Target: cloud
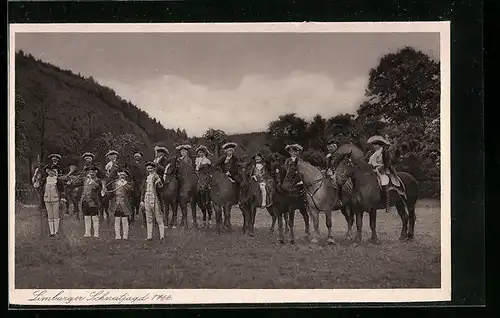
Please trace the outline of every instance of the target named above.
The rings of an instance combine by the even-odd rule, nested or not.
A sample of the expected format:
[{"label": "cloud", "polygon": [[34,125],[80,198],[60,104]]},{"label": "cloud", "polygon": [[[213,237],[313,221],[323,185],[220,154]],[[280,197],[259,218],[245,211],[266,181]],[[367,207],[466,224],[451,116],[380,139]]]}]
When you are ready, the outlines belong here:
[{"label": "cloud", "polygon": [[237,133],[263,131],[267,129],[269,123],[285,113],[292,112],[308,120],[318,113],[327,118],[342,113],[354,113],[364,98],[364,92],[369,78],[359,77],[346,81],[334,80],[326,75],[315,73],[306,73],[296,71],[281,79],[262,74],[246,75],[235,89],[223,90],[195,84],[183,78],[171,75],[166,75],[132,85],[118,80],[110,79],[99,79],[99,83],[113,88],[119,96],[130,101],[157,119],[167,128],[185,128],[189,136],[200,136],[210,127],[224,130],[227,133]]}]

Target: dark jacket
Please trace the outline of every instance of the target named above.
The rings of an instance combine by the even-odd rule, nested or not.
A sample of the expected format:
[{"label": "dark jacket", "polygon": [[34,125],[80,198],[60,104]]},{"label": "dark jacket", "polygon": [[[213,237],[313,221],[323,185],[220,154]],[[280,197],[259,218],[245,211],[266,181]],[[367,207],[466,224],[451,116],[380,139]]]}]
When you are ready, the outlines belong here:
[{"label": "dark jacket", "polygon": [[165,156],[158,161],[156,169],[157,174],[161,177],[162,177],[165,171],[165,167],[167,166],[168,160]]},{"label": "dark jacket", "polygon": [[[60,178],[58,176],[56,186],[58,193],[59,199],[65,198],[66,197],[65,190],[65,186],[64,181]],[[40,182],[40,186],[38,190],[40,191],[40,195],[42,202],[45,192],[45,187],[47,179],[48,174],[44,174],[43,177]]]},{"label": "dark jacket", "polygon": [[382,152],[382,158],[385,170],[387,170],[396,177],[397,174],[396,170],[393,164],[394,160],[394,159],[390,151],[390,150],[385,147],[384,148]]},{"label": "dark jacket", "polygon": [[[97,184],[92,185],[92,189],[90,201],[92,202],[87,202],[86,198],[82,196],[82,202],[86,202],[87,203],[91,206],[98,206],[99,204],[101,191],[102,189],[102,183],[101,179],[97,178],[94,180]],[[69,188],[81,187],[80,188],[79,194],[81,195],[83,192],[83,188],[84,182],[87,180],[86,175],[85,177],[81,177],[74,181],[69,185]]]},{"label": "dark jacket", "polygon": [[225,162],[227,155],[223,155],[214,162],[214,166],[219,168],[223,173],[229,172],[232,179],[239,183],[241,183],[241,178],[239,174],[238,163],[238,159],[237,157],[233,155],[227,165]]}]

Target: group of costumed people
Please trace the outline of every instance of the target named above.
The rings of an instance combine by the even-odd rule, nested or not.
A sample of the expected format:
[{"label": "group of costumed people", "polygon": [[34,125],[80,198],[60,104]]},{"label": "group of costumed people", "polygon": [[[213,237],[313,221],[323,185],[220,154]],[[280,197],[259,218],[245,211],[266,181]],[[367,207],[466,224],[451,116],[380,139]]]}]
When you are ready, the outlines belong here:
[{"label": "group of costumed people", "polygon": [[[32,182],[35,188],[40,191],[41,205],[46,209],[51,237],[59,232],[60,216],[59,209],[60,202],[68,206],[69,192],[76,188],[80,190],[78,203],[83,213],[85,228],[84,237],[91,237],[93,228],[93,237],[99,237],[99,210],[105,198],[108,203],[108,214],[115,216],[115,239],[128,239],[130,221],[138,211],[134,211],[134,206],[144,210],[146,219],[146,240],[152,240],[153,217],[158,225],[160,241],[164,241],[165,231],[163,216],[163,204],[161,196],[161,189],[165,184],[169,162],[167,148],[159,145],[154,148],[156,157],[153,161],[143,162],[144,153],[138,151],[133,154],[134,161],[130,165],[122,164],[118,159],[120,153],[111,149],[106,155],[108,161],[104,168],[105,175],[101,176],[101,170],[94,160],[95,155],[88,151],[81,156],[85,163],[79,173],[75,165],[71,165],[67,174],[63,174],[63,170],[59,163],[62,155],[56,154],[49,155],[51,163],[45,166],[43,171],[35,172]],[[177,163],[195,171],[198,176],[198,191],[206,201],[210,199],[210,180],[199,176],[209,176],[212,165],[220,169],[238,189],[242,181],[239,171],[239,160],[235,154],[237,143],[229,142],[221,146],[225,153],[212,164],[209,158],[210,152],[207,147],[202,145],[195,149],[197,156],[193,164],[188,152],[193,148],[187,144],[177,146],[180,156],[177,156]],[[385,189],[387,210],[389,205],[389,174],[397,175],[392,164],[392,157],[387,149],[390,143],[382,136],[373,136],[367,141],[376,149],[368,161],[378,176],[381,187]],[[279,176],[275,175],[276,170],[265,159],[260,151],[252,156],[252,164],[247,172],[248,179],[259,183],[262,196],[262,207],[272,206],[273,188],[269,186],[271,182],[279,185]],[[327,175],[333,178],[334,166],[332,156],[338,148],[336,141],[330,140],[327,146]],[[300,144],[290,144],[284,148],[290,155],[290,159],[297,159],[303,150]],[[364,157],[362,152],[356,153],[357,148],[353,148],[353,156]]]}]

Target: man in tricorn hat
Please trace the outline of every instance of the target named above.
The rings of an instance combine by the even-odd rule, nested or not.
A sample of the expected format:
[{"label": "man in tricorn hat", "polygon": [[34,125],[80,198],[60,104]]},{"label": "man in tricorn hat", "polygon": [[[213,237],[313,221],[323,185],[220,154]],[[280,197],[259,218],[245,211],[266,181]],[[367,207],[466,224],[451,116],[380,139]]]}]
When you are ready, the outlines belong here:
[{"label": "man in tricorn hat", "polygon": [[[391,154],[387,148],[389,147],[390,143],[384,137],[376,135],[369,138],[367,143],[373,145],[375,151],[371,156],[369,160],[369,164],[373,167],[377,175],[380,184],[384,191],[385,195],[386,212],[389,212],[390,203],[389,184],[390,180],[393,180],[393,182],[396,186],[400,185],[396,171],[392,164],[393,158]],[[389,178],[392,173],[393,178]]]},{"label": "man in tricorn hat", "polygon": [[167,158],[167,154],[168,156],[169,152],[167,148],[163,146],[158,145],[154,147],[155,153],[155,158],[153,162],[156,164],[156,171],[159,176],[163,176],[164,174],[168,159]]},{"label": "man in tricorn hat", "polygon": [[49,164],[49,166],[57,171],[57,176],[60,177],[63,175],[63,170],[59,163],[60,159],[62,158],[61,155],[57,154],[53,153],[55,154],[51,154],[47,157],[51,160],[51,164]]},{"label": "man in tricorn hat", "polygon": [[134,188],[132,206],[134,210],[129,221],[133,222],[139,211],[140,199],[140,188],[145,178],[144,167],[143,153],[140,151],[135,151],[133,155],[134,159],[133,163],[131,165],[131,178],[134,184]]},{"label": "man in tricorn hat", "polygon": [[99,237],[99,218],[98,214],[99,204],[99,197],[102,187],[102,183],[98,176],[99,168],[95,165],[92,164],[86,167],[86,173],[88,174],[68,184],[70,188],[78,187],[82,187],[81,204],[85,225],[85,232],[84,237],[90,237],[92,224],[94,229],[94,237]]},{"label": "man in tricorn hat", "polygon": [[161,195],[161,188],[164,186],[161,178],[156,171],[156,163],[152,162],[148,162],[145,164],[148,174],[141,188],[141,206],[145,209],[147,232],[147,240],[152,241],[153,221],[153,217],[155,217],[158,225],[161,243],[164,239],[164,224],[162,212],[162,204],[160,199]]},{"label": "man in tricorn hat", "polygon": [[130,202],[132,198],[131,197],[134,187],[131,181],[129,181],[129,177],[130,173],[124,169],[118,169],[117,174],[118,178],[113,182],[110,188],[107,192],[110,199],[109,213],[114,215],[115,219],[115,239],[122,239],[121,229],[123,229],[123,239],[128,239],[129,226],[128,219],[132,212],[132,208]]},{"label": "man in tricorn hat", "polygon": [[259,151],[252,156],[252,164],[249,171],[250,175],[249,177],[259,184],[261,192],[262,198],[261,207],[268,207],[273,204],[273,200],[274,192],[276,181],[276,173],[271,168],[264,158],[263,154]]},{"label": "man in tricorn hat", "polygon": [[235,149],[237,146],[237,144],[233,142],[229,142],[222,145],[222,149],[225,150],[225,155],[223,155],[214,162],[214,166],[218,167],[222,172],[226,174],[235,185],[236,198],[239,198],[240,185],[242,180],[239,174],[238,164],[239,160],[235,155]]},{"label": "man in tricorn hat", "polygon": [[300,145],[296,143],[292,144],[290,144],[285,146],[285,150],[290,153],[290,158],[289,158],[285,161],[285,165],[289,165],[288,164],[291,160],[295,160],[294,161],[299,158],[300,153],[303,151],[303,147]]}]

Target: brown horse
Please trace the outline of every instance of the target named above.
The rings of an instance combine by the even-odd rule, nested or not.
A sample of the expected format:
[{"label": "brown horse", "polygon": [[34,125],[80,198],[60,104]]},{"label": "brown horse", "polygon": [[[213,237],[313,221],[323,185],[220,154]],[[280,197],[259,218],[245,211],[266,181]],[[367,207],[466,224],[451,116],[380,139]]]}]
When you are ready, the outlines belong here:
[{"label": "brown horse", "polygon": [[196,202],[197,196],[197,176],[193,167],[190,166],[186,163],[181,162],[178,157],[175,160],[176,163],[177,175],[179,182],[179,203],[182,213],[182,217],[180,227],[184,226],[185,229],[189,229],[188,228],[187,206],[189,202],[191,210],[193,226],[196,228],[198,227],[197,220]]},{"label": "brown horse", "polygon": [[282,186],[283,190],[290,191],[298,184],[303,184],[305,189],[305,196],[309,213],[312,219],[314,228],[311,243],[317,243],[320,236],[319,227],[319,214],[322,210],[326,215],[326,225],[328,229],[328,235],[327,242],[331,244],[335,244],[335,240],[333,239],[331,230],[332,226],[332,212],[338,204],[338,189],[327,176],[323,175],[320,170],[304,160],[299,159],[290,160],[286,166],[286,174]]},{"label": "brown horse", "polygon": [[[363,215],[366,210],[369,214],[370,219],[371,237],[371,241],[377,242],[376,223],[376,217],[377,209],[381,209],[385,208],[385,204],[376,174],[370,165],[362,159],[353,157],[351,153],[339,156],[336,166],[335,173],[335,179],[338,185],[345,183],[350,177],[353,184],[353,192],[351,198],[351,206],[356,217],[356,222],[357,232],[355,240],[359,242],[362,238]],[[404,185],[406,194],[406,199],[393,189],[390,191],[390,198],[391,206],[396,206],[397,211],[401,218],[402,222],[402,228],[400,236],[401,240],[414,238],[414,227],[416,218],[415,211],[415,207],[418,195],[418,181],[411,175],[404,172],[399,172],[398,175]],[[350,232],[351,223],[348,231]]]},{"label": "brown horse", "polygon": [[[177,224],[177,214],[179,202],[179,180],[177,179],[178,167],[176,163],[176,158],[172,157],[167,160],[167,162],[163,179],[162,197],[164,210],[165,220],[165,224],[168,224],[173,228],[176,228]],[[169,212],[171,209],[172,213],[169,224]]]},{"label": "brown horse", "polygon": [[[250,168],[250,163],[244,164],[240,167],[240,176],[242,180],[239,198],[239,205],[243,215],[244,223],[242,229],[243,234],[247,234],[252,237],[254,236],[255,220],[257,209],[262,203],[262,194],[260,188],[259,183],[251,178],[248,172]],[[274,223],[276,218],[276,214],[274,206],[274,194],[273,199],[273,205],[266,207],[266,209],[273,219]],[[276,192],[274,183],[271,179],[267,181],[267,186],[270,190],[268,194],[269,196]]]},{"label": "brown horse", "polygon": [[269,232],[273,234],[276,221],[278,218],[279,236],[279,242],[284,244],[283,221],[283,217],[285,221],[285,234],[290,234],[290,242],[293,244],[295,240],[294,233],[294,224],[295,210],[299,210],[303,217],[305,226],[306,235],[309,237],[310,233],[309,216],[307,212],[306,201],[305,203],[303,188],[294,187],[288,192],[283,190],[280,185],[284,180],[286,171],[280,163],[276,162],[273,167],[278,178],[279,182],[274,200],[274,213],[272,216],[272,224]]},{"label": "brown horse", "polygon": [[199,207],[202,212],[203,220],[205,228],[209,228],[212,217],[212,206],[210,188],[211,174],[211,170],[210,165],[205,165],[198,171],[197,190],[197,202]]},{"label": "brown horse", "polygon": [[216,231],[220,234],[222,225],[222,215],[224,212],[224,225],[231,231],[230,215],[231,207],[237,203],[236,188],[227,175],[225,175],[218,167],[212,167],[212,176],[210,182],[210,193],[216,217]]}]

